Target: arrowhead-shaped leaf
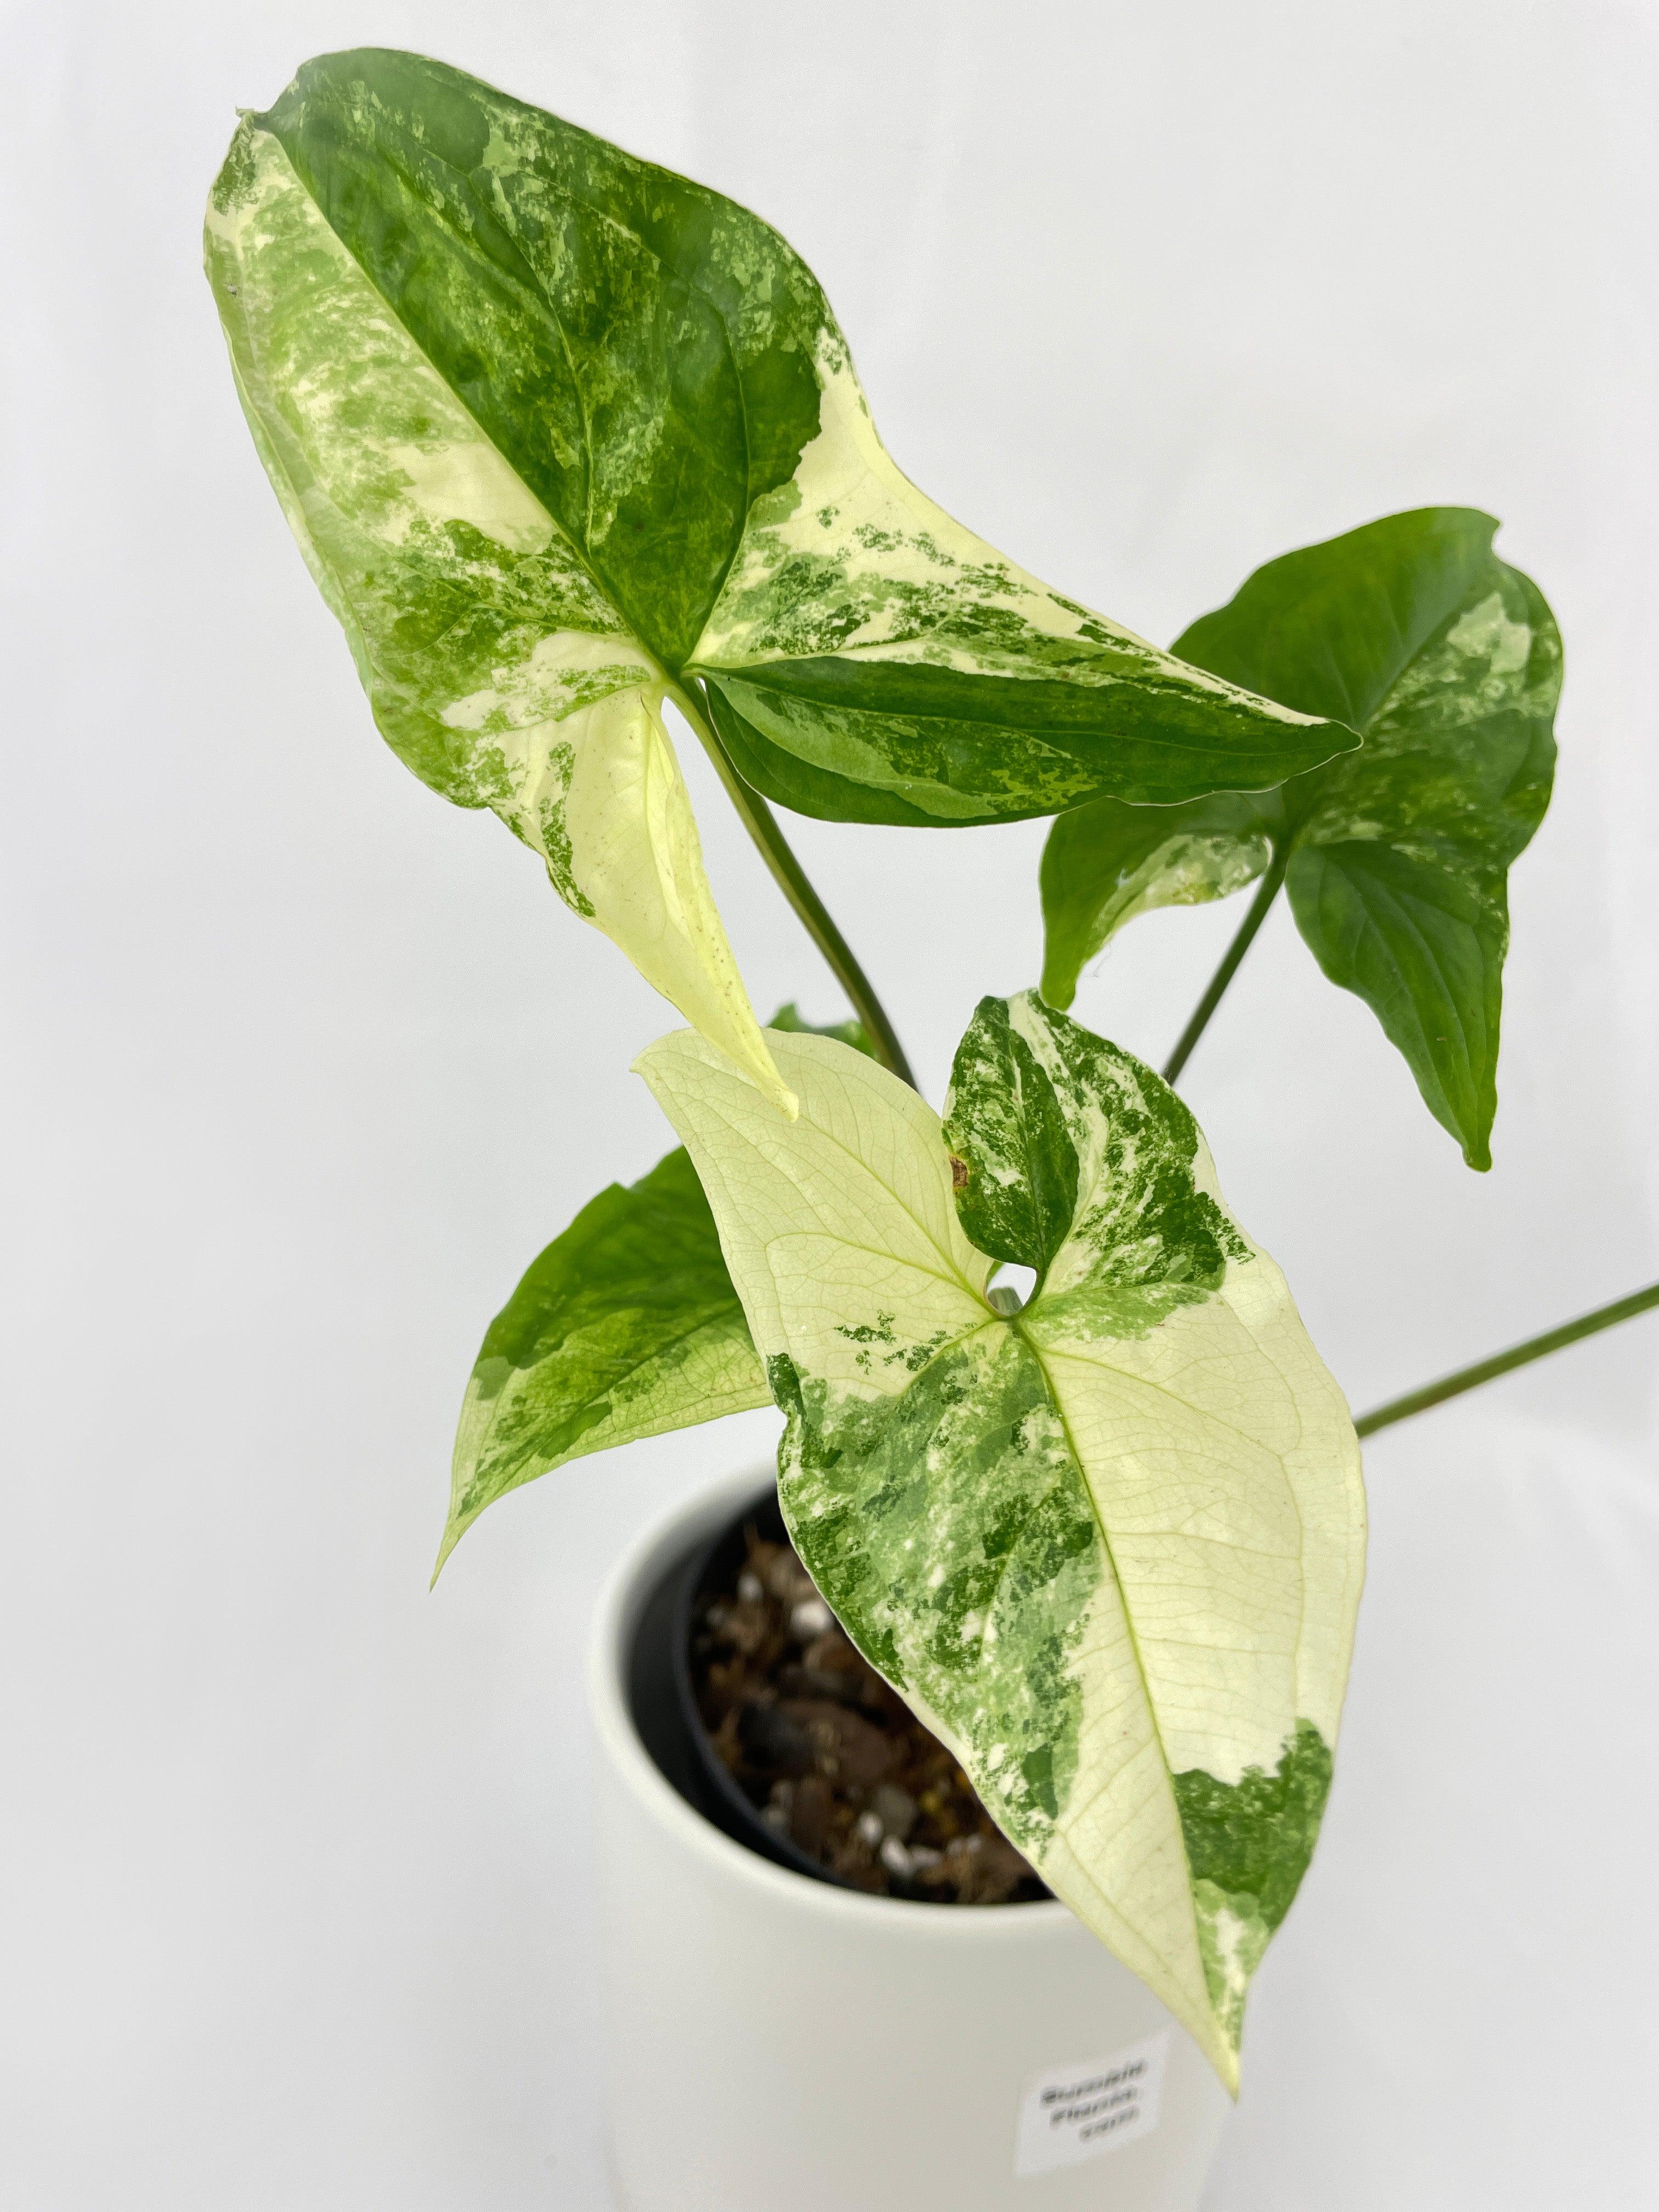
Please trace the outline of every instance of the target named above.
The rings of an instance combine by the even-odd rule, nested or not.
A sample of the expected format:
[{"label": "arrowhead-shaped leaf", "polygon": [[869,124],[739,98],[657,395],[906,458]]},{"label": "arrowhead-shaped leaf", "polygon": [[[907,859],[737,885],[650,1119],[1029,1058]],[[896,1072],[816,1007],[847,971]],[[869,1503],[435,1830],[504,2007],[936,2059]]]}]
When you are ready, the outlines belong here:
[{"label": "arrowhead-shaped leaf", "polygon": [[445,196],[439,118],[477,135],[484,118],[453,73],[431,69],[422,80],[368,56],[366,74],[317,64],[267,117],[245,118],[214,190],[206,224],[206,254],[240,392],[258,449],[319,588],[344,627],[381,732],[423,780],[459,805],[491,806],[541,857],[566,903],[616,941],[646,976],[752,1077],[783,1099],[704,874],[696,822],[660,713],[667,678],[589,546],[567,535],[569,504],[533,454],[572,453],[574,392],[556,391],[548,356],[559,333],[477,246],[479,236],[501,243],[468,186]]},{"label": "arrowhead-shaped leaf", "polygon": [[1347,733],[1237,690],[1048,591],[941,513],[896,471],[876,437],[841,334],[813,276],[775,231],[736,204],[436,62],[371,49],[312,61],[269,112],[246,118],[212,193],[207,261],[255,441],[318,582],[346,630],[382,733],[417,774],[458,804],[491,806],[544,858],[557,890],[762,1086],[781,1094],[705,878],[696,827],[659,711],[666,696],[696,714],[702,684],[747,775],[769,790],[774,760],[831,795],[816,811],[952,823],[1048,811],[1103,790],[1176,800],[1216,787],[1267,785],[1342,748]]},{"label": "arrowhead-shaped leaf", "polygon": [[992,1258],[1034,1269],[1042,1278],[1071,1231],[1077,1211],[1079,1164],[1052,1082],[1013,1019],[1007,1002],[988,998],[958,1049],[953,1068],[951,1109],[945,1125],[959,1223],[976,1248]]},{"label": "arrowhead-shaped leaf", "polygon": [[1298,927],[1329,978],[1365,999],[1408,1063],[1426,1103],[1477,1169],[1490,1166],[1504,960],[1508,941],[1507,869],[1529,841],[1547,805],[1555,756],[1552,726],[1562,674],[1559,634],[1537,587],[1491,552],[1493,520],[1469,509],[1427,509],[1390,518],[1274,562],[1255,573],[1227,606],[1191,626],[1176,652],[1304,710],[1341,718],[1365,737],[1364,750],[1289,781],[1279,792],[1152,811],[1105,799],[1060,817],[1049,837],[1042,874],[1047,942],[1042,990],[1052,1005],[1069,1006],[1081,968],[1127,921],[1152,907],[1224,896],[1263,871],[1275,849],[1286,855],[1288,894]]},{"label": "arrowhead-shaped leaf", "polygon": [[[983,1003],[962,1048],[947,1123],[883,1068],[819,1038],[779,1038],[779,1065],[801,1103],[792,1124],[690,1032],[652,1046],[638,1065],[690,1150],[787,1426],[779,1462],[784,1511],[802,1559],[859,1646],[957,1753],[997,1820],[1062,1897],[1187,2024],[1229,2086],[1236,2084],[1245,1988],[1307,1865],[1328,1786],[1364,1561],[1359,1455],[1342,1396],[1309,1343],[1279,1272],[1226,1213],[1196,1124],[1166,1085],[1131,1058],[1028,997]],[[987,1297],[992,1261],[963,1226],[1048,1271],[1029,1305],[1007,1317]],[[1059,1192],[1071,1208],[1056,1246],[1053,1229]]]},{"label": "arrowhead-shaped leaf", "polygon": [[535,1260],[485,1337],[468,1385],[454,1450],[451,1504],[437,1567],[486,1507],[510,1491],[582,1455],[770,1402],[768,1386],[724,1260],[708,1204],[685,1152],[677,1149],[634,1186],[611,1185]]}]

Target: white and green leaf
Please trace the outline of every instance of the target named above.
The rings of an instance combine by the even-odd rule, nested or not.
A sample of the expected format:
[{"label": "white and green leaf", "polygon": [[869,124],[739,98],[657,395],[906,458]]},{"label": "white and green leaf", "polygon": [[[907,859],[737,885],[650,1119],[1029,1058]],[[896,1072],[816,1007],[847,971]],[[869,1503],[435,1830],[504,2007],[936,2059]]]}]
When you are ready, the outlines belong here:
[{"label": "white and green leaf", "polygon": [[[638,1065],[692,1154],[787,1427],[779,1464],[785,1516],[807,1566],[860,1648],[957,1753],[993,1814],[1054,1887],[1186,2023],[1228,2085],[1236,2086],[1246,1986],[1307,1865],[1328,1786],[1363,1565],[1364,1514],[1357,1446],[1343,1398],[1309,1343],[1279,1273],[1231,1219],[1193,1118],[1151,1071],[1030,997],[983,1002],[961,1049],[945,1121],[888,1073],[826,1040],[777,1038],[780,1069],[801,1103],[793,1124],[688,1032],[652,1046]],[[1030,1302],[1007,1316],[988,1291],[995,1258],[1039,1271]]]},{"label": "white and green leaf", "polygon": [[1248,885],[1266,870],[1273,855],[1273,836],[1262,808],[1246,793],[1222,793],[1175,807],[1146,807],[1107,799],[1065,812],[1057,818],[1044,845],[1040,878],[1045,929],[1042,995],[1061,1012],[1071,1006],[1082,971],[1130,920],[1162,907],[1208,903]]},{"label": "white and green leaf", "polygon": [[532,1263],[485,1336],[467,1388],[453,1459],[451,1503],[437,1568],[484,1509],[510,1492],[580,1455],[769,1403],[770,1393],[726,1264],[708,1204],[684,1150],[675,1150],[633,1186],[612,1185],[595,1197]]},{"label": "white and green leaf", "polygon": [[368,49],[311,61],[270,112],[245,117],[212,194],[206,257],[254,438],[319,586],[345,628],[382,733],[415,771],[458,804],[493,806],[543,858],[559,891],[764,1089],[777,1083],[715,909],[661,710],[665,698],[714,718],[744,775],[785,802],[847,818],[958,823],[1046,812],[1103,791],[1173,801],[1220,787],[1269,785],[1342,749],[1348,734],[1184,664],[1036,583],[942,513],[896,470],[876,436],[841,332],[811,273],[773,229],[734,204],[434,61]]},{"label": "white and green leaf", "polygon": [[1167,804],[1218,788],[1255,788],[1274,781],[1271,762],[1295,752],[1304,766],[1352,746],[1349,734],[1322,718],[1303,718],[1194,669],[1037,581],[938,507],[900,472],[881,444],[844,343],[826,312],[814,354],[822,390],[820,427],[788,483],[757,501],[691,665],[708,684],[716,726],[745,778],[778,802],[824,818],[948,826],[1048,813],[1103,790]]},{"label": "white and green leaf", "polygon": [[259,450],[314,577],[346,631],[379,725],[395,750],[428,782],[459,805],[490,806],[541,857],[566,904],[613,939],[647,978],[756,1080],[784,1101],[707,881],[691,807],[660,712],[668,682],[582,555],[472,410],[472,383],[441,369],[327,217],[276,130],[246,118],[216,185],[207,220],[207,257],[244,405]]},{"label": "white and green leaf", "polygon": [[1364,737],[1364,750],[1295,778],[1276,791],[1153,810],[1106,798],[1060,817],[1046,847],[1041,873],[1046,934],[1042,994],[1055,1006],[1070,1006],[1082,968],[1128,920],[1155,907],[1222,897],[1249,883],[1279,853],[1297,926],[1329,978],[1366,1000],[1410,1066],[1426,1103],[1478,1169],[1490,1166],[1504,962],[1508,943],[1507,871],[1534,835],[1548,803],[1554,758],[1553,721],[1561,682],[1561,642],[1548,607],[1531,581],[1492,553],[1492,519],[1455,507],[1402,514],[1284,557],[1257,571],[1227,606],[1193,624],[1172,648],[1180,655],[1305,710],[1340,719]]}]

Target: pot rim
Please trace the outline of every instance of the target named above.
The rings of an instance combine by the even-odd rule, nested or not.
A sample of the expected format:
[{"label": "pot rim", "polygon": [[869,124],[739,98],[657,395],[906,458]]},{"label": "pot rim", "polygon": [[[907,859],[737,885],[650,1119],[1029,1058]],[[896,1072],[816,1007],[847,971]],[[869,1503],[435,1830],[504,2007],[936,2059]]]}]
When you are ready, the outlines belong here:
[{"label": "pot rim", "polygon": [[647,1815],[715,1872],[768,1891],[780,1905],[924,1940],[955,1943],[1074,1940],[1079,1923],[1058,1899],[1007,1906],[951,1906],[866,1893],[817,1881],[769,1861],[719,1830],[679,1795],[653,1760],[633,1722],[627,1686],[629,1664],[646,1599],[659,1576],[719,1512],[736,1510],[773,1472],[769,1462],[752,1463],[703,1484],[656,1516],[635,1536],[613,1569],[597,1601],[588,1648],[587,1685],[591,1724],[613,1771]]}]

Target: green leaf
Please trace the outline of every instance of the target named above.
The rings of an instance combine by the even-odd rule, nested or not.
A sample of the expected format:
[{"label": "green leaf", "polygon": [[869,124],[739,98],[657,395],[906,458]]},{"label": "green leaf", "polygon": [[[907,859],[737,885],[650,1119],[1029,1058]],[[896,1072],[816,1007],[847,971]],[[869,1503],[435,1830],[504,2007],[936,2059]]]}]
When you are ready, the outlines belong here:
[{"label": "green leaf", "polygon": [[1508,941],[1507,872],[1540,822],[1550,796],[1562,651],[1553,618],[1535,586],[1492,553],[1492,518],[1455,507],[1402,514],[1291,555],[1255,572],[1229,605],[1191,626],[1174,650],[1237,682],[1250,684],[1306,712],[1340,716],[1364,736],[1364,750],[1288,781],[1277,792],[1153,811],[1103,799],[1057,822],[1044,857],[1045,997],[1069,1006],[1081,967],[1133,915],[1154,907],[1224,896],[1261,873],[1275,851],[1287,858],[1286,886],[1297,926],[1329,978],[1366,1000],[1410,1066],[1426,1103],[1478,1169],[1490,1166],[1504,960]]},{"label": "green leaf", "polygon": [[1496,1112],[1503,963],[1508,944],[1507,901],[1502,868],[1449,865],[1368,836],[1325,846],[1313,842],[1296,851],[1285,881],[1293,915],[1328,977],[1370,1004],[1387,1035],[1406,1060],[1432,1114],[1461,1142],[1467,1164],[1480,1171],[1491,1168],[1490,1135]]},{"label": "green leaf", "polygon": [[[1225,1212],[1197,1125],[1168,1086],[1128,1056],[1030,997],[983,1002],[959,1053],[946,1121],[879,1066],[817,1037],[778,1038],[779,1065],[801,1105],[791,1124],[690,1032],[659,1041],[638,1064],[698,1166],[754,1336],[787,1419],[780,1490],[793,1537],[817,1583],[861,1650],[957,1754],[995,1818],[1065,1900],[1168,2004],[1235,2087],[1246,1986],[1306,1867],[1327,1791],[1363,1567],[1364,1516],[1358,1449],[1343,1399],[1306,1337],[1279,1273]],[[987,1295],[993,1259],[1013,1251],[1048,1273],[1024,1309],[1006,1317]]]},{"label": "green leaf", "polygon": [[369,49],[311,61],[270,112],[245,118],[211,197],[206,257],[254,438],[316,580],[346,630],[382,734],[415,771],[458,804],[491,806],[544,858],[558,891],[764,1088],[776,1083],[705,879],[696,828],[659,710],[668,696],[696,716],[702,692],[756,784],[822,813],[951,824],[1048,811],[1104,790],[1176,800],[1218,786],[1269,784],[1344,747],[1347,733],[1238,691],[1047,590],[936,508],[896,470],[876,436],[842,335],[812,274],[774,230],[738,205],[437,62]]},{"label": "green leaf", "polygon": [[[610,1185],[539,1255],[487,1334],[468,1386],[453,1455],[451,1508],[438,1563],[439,1570],[465,1531],[496,1498],[570,1460],[638,1438],[771,1402],[702,1187],[684,1149],[672,1152],[634,1186]],[[873,1058],[871,1043],[857,1019],[822,1026],[807,1023],[792,1001],[772,1016],[769,1030],[830,1037]]]},{"label": "green leaf", "polygon": [[953,1069],[951,1108],[943,1132],[951,1153],[957,1208],[961,1225],[980,1251],[1005,1262],[1030,1267],[1042,1277],[1071,1230],[1078,1200],[1078,1162],[1052,1082],[1013,1024],[1006,1001],[987,999],[958,1050]]},{"label": "green leaf", "polygon": [[611,1184],[535,1260],[485,1336],[469,1383],[456,1438],[449,1513],[437,1568],[479,1515],[500,1497],[577,1456],[770,1402],[768,1387],[723,1256],[710,1208],[685,1151],[675,1150],[632,1187]]},{"label": "green leaf", "polygon": [[1222,793],[1177,807],[1148,809],[1108,798],[1060,815],[1045,844],[1039,878],[1046,932],[1042,995],[1061,1012],[1071,1006],[1082,970],[1129,920],[1159,907],[1206,902],[1243,888],[1263,872],[1272,859],[1272,838],[1255,804],[1242,794]]},{"label": "green leaf", "polygon": [[1218,672],[1249,670],[1279,697],[1319,703],[1316,710],[1363,732],[1376,721],[1422,653],[1482,586],[1490,592],[1498,564],[1490,549],[1498,522],[1475,509],[1430,507],[1401,513],[1279,557],[1255,571],[1228,605],[1190,624],[1171,650]]},{"label": "green leaf", "polygon": [[[1352,745],[1351,735],[1323,721],[1264,726],[1261,704],[1237,690],[1200,696],[1188,681],[1171,681],[1153,647],[1051,595],[934,510],[908,556],[900,520],[921,498],[906,485],[878,532],[891,575],[861,630],[878,629],[883,641],[867,649],[778,658],[740,674],[704,659],[699,670],[720,702],[718,724],[744,774],[765,796],[821,818],[950,827],[1050,814],[1106,790],[1143,803],[1170,804],[1219,788],[1258,788]],[[902,578],[901,558],[942,567],[941,541],[953,546],[952,596],[975,571],[992,580],[996,604],[966,609],[950,622],[932,605],[943,589],[924,571],[912,615],[890,612]],[[872,446],[869,471],[897,476],[881,448]],[[760,641],[742,631],[730,648],[759,649]],[[1057,641],[1042,630],[1045,619],[1063,632]],[[781,560],[777,589],[789,578]],[[991,622],[1009,609],[1016,620]]]}]

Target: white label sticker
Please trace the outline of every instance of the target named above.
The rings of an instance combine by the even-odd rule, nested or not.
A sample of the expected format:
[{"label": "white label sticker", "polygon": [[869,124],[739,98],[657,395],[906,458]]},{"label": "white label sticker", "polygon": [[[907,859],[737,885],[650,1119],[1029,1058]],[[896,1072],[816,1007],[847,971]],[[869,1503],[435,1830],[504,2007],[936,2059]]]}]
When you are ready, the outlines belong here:
[{"label": "white label sticker", "polygon": [[1014,2171],[1020,2179],[1079,2164],[1152,2130],[1156,2126],[1169,2034],[1167,2030],[1105,2058],[1048,2069],[1028,2085],[1020,2109]]}]

